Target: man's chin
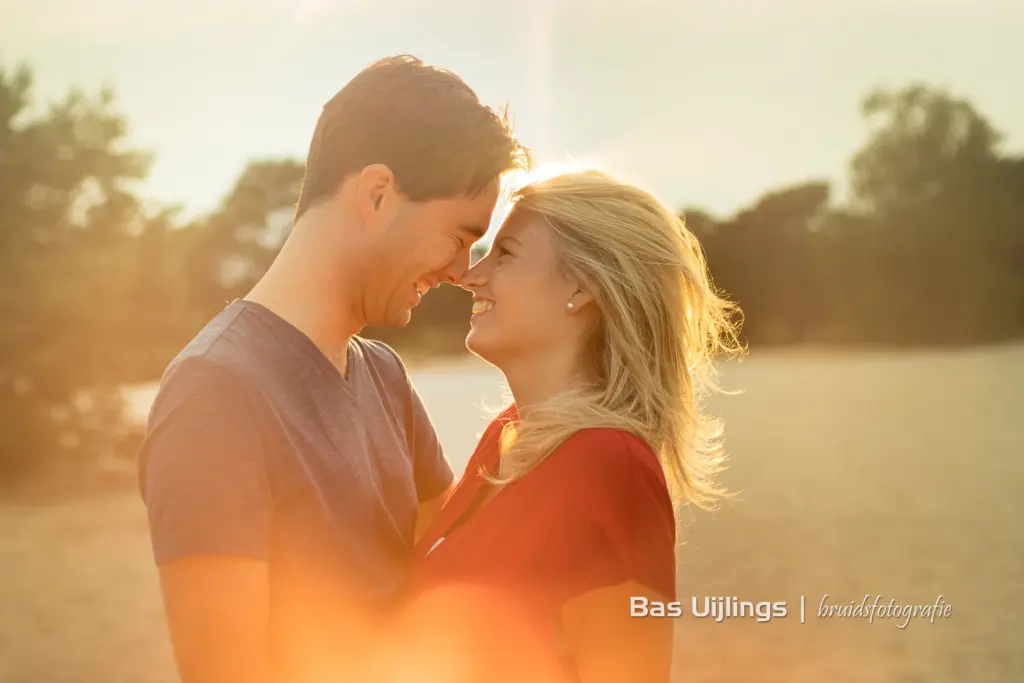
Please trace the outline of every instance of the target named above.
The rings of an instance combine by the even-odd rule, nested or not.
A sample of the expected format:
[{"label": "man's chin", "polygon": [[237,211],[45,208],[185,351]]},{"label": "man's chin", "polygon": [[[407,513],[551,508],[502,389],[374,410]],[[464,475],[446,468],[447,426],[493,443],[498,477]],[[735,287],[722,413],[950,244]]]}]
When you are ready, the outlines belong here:
[{"label": "man's chin", "polygon": [[368,321],[367,325],[371,327],[386,327],[399,328],[407,326],[411,322],[412,314],[412,309],[391,309],[376,317]]},{"label": "man's chin", "polygon": [[404,310],[395,312],[390,316],[390,320],[386,326],[399,328],[407,326],[411,322],[412,316],[412,309],[406,309]]}]

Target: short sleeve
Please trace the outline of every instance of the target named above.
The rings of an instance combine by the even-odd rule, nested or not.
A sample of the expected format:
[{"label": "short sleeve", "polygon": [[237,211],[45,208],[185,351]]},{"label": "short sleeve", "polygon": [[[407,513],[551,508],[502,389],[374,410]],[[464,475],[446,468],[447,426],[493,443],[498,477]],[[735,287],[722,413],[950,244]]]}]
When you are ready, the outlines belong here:
[{"label": "short sleeve", "polygon": [[431,500],[442,494],[454,479],[454,473],[445,455],[427,411],[410,380],[411,439],[414,462],[414,473],[419,502]]},{"label": "short sleeve", "polygon": [[414,386],[404,363],[394,349],[379,340],[363,340],[368,342],[370,347],[389,358],[389,363],[397,373],[392,381],[392,391],[402,392],[406,423],[405,428],[412,461],[418,501],[422,503],[433,499],[442,494],[454,480],[454,473],[446,457],[427,410]]},{"label": "short sleeve", "polygon": [[167,372],[153,405],[138,460],[140,484],[148,515],[153,551],[158,564],[189,556],[233,556],[267,559],[273,507],[266,456],[267,449],[261,438],[260,421],[253,398],[231,372],[198,359],[187,359]]},{"label": "short sleeve", "polygon": [[667,600],[676,600],[676,523],[674,509],[659,461],[651,449],[637,437],[613,430],[593,430],[590,436],[577,440],[573,445],[576,476],[576,510],[587,530],[580,536],[585,539],[581,552],[589,557],[579,558],[582,568],[581,584],[577,588],[579,592],[635,581],[656,591]]}]

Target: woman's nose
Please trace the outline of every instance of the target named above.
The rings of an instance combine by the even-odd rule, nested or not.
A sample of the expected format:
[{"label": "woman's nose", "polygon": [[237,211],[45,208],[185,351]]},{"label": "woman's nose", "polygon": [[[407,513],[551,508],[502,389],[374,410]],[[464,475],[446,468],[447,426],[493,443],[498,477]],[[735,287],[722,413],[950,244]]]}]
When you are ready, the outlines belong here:
[{"label": "woman's nose", "polygon": [[465,289],[471,289],[482,286],[486,283],[486,278],[483,266],[485,260],[481,260],[467,271],[459,280],[457,284]]}]

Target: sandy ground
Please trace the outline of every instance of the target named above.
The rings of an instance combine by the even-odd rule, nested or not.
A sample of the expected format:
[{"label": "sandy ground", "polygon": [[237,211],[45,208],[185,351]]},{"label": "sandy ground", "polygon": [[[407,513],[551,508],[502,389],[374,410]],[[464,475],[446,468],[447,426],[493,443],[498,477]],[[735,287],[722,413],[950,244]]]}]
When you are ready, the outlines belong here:
[{"label": "sandy ground", "polygon": [[[717,399],[712,408],[726,419],[732,464],[725,483],[742,494],[715,514],[687,513],[680,557],[680,594],[687,612],[678,619],[678,681],[884,683],[1019,682],[1024,675],[1024,346],[952,352],[836,354],[808,353],[756,354],[723,370],[725,387],[746,393]],[[156,683],[176,681],[150,555],[143,509],[134,491],[91,501],[31,506],[0,505],[0,680],[4,683]],[[484,423],[480,405],[501,405],[499,375],[478,362],[417,371],[414,377],[455,466],[461,469]],[[951,615],[933,620],[874,619],[819,618],[816,611],[826,593],[830,604],[847,604],[878,595],[882,604],[933,604],[941,594]],[[787,601],[788,616],[761,624],[751,619],[701,620],[688,613],[693,596],[735,596],[742,600]],[[806,621],[800,624],[800,595],[805,597]]]}]

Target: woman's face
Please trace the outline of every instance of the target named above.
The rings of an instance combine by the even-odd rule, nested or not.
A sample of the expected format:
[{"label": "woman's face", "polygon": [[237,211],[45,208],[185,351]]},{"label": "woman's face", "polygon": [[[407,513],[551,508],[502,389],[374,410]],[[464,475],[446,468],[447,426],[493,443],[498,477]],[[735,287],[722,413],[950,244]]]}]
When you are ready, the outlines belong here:
[{"label": "woman's face", "polygon": [[528,212],[513,210],[500,229],[488,254],[467,273],[460,284],[474,294],[474,308],[466,344],[470,351],[498,367],[511,360],[540,353],[547,353],[562,346],[576,345],[582,322],[567,305],[571,301],[580,306],[578,299],[573,298],[577,287],[558,273],[553,232],[543,220]]}]

